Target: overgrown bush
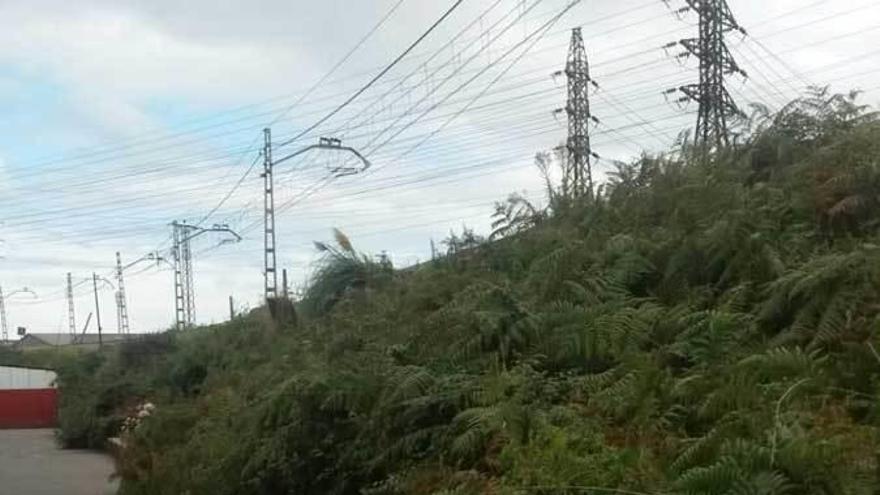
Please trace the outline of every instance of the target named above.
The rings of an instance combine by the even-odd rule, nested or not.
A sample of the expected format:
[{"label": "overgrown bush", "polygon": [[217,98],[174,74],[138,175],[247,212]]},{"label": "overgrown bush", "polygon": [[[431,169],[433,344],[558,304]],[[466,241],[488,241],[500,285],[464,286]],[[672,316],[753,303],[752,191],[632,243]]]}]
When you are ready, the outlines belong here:
[{"label": "overgrown bush", "polygon": [[880,485],[880,305],[880,233],[875,211],[880,192],[876,176],[880,124],[852,99],[818,90],[777,114],[756,119],[744,144],[709,156],[685,143],[668,154],[619,165],[603,189],[587,201],[551,187],[551,208],[545,211],[516,199],[498,207],[493,241],[454,236],[445,256],[403,272],[356,252],[340,233],[306,293],[307,317],[295,327],[268,330],[254,317],[174,336],[166,343],[81,359],[62,371],[62,437],[71,445],[98,445],[129,400],[149,398],[159,409],[135,434],[124,455],[122,493],[257,494],[516,494],[621,493],[874,495]]}]

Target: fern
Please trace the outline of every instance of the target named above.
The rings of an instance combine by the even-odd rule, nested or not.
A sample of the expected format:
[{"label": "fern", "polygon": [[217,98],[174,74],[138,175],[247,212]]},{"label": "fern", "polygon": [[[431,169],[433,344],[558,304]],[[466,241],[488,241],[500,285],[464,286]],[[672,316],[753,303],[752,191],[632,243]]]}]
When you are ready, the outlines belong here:
[{"label": "fern", "polygon": [[815,378],[819,377],[827,360],[827,356],[823,356],[820,351],[814,350],[807,352],[800,348],[774,348],[762,353],[751,356],[740,361],[738,366],[750,373],[758,380],[763,382],[770,381],[777,381],[787,379],[808,377]]},{"label": "fern", "polygon": [[731,459],[724,459],[709,466],[693,468],[683,473],[675,482],[676,491],[680,493],[699,495],[725,495],[738,482],[743,479],[743,473]]}]

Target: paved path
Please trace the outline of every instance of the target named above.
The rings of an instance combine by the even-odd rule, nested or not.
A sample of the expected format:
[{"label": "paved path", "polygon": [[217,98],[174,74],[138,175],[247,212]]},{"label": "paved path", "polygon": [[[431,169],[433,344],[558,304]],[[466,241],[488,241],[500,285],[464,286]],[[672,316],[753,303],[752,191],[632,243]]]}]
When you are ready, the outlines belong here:
[{"label": "paved path", "polygon": [[0,430],[0,493],[22,495],[113,495],[116,491],[116,483],[108,480],[114,469],[111,459],[101,454],[86,451],[62,450],[56,446],[53,430]]}]

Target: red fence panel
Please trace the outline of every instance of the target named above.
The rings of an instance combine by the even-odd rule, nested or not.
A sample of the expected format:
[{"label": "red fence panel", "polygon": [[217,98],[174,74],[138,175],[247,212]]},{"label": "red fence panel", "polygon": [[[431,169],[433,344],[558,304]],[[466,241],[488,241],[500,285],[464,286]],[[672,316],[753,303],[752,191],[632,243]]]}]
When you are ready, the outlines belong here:
[{"label": "red fence panel", "polygon": [[56,426],[57,406],[58,397],[56,389],[49,388],[45,389],[8,389],[0,390],[0,429],[31,428],[51,428]]}]

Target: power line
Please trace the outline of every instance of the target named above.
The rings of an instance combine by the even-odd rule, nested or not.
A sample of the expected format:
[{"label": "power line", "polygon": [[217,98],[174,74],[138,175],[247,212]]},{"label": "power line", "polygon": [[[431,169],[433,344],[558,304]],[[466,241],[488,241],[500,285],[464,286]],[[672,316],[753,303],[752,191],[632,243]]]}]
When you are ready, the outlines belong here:
[{"label": "power line", "polygon": [[[392,7],[369,32],[364,35],[343,57],[310,88],[293,103],[276,116],[266,127],[270,127],[285,117],[294,108],[307,98],[324,83],[356,53],[390,18],[398,9],[402,5],[405,0],[398,0]],[[196,225],[200,225],[211,217],[216,211],[220,209],[239,188],[253,170],[259,160],[260,155],[258,155],[231,189],[214,208],[196,222]],[[257,142],[259,138],[255,138],[250,147],[253,147]]]},{"label": "power line", "polygon": [[307,128],[299,133],[294,137],[277,145],[279,147],[284,146],[293,142],[317,128],[349,105],[359,97],[391,70],[425,39],[457,9],[462,4],[464,0],[456,0],[453,5],[418,38],[394,60],[365,85],[329,113]]}]

